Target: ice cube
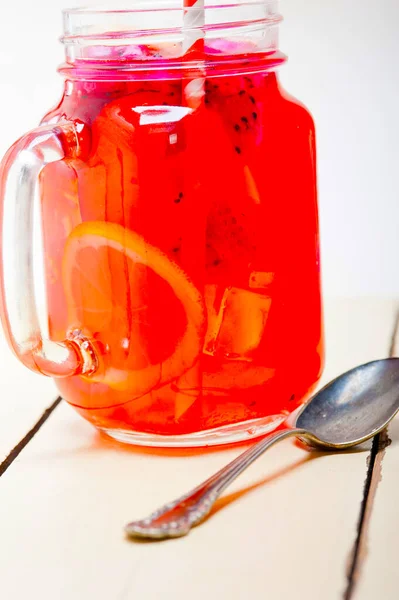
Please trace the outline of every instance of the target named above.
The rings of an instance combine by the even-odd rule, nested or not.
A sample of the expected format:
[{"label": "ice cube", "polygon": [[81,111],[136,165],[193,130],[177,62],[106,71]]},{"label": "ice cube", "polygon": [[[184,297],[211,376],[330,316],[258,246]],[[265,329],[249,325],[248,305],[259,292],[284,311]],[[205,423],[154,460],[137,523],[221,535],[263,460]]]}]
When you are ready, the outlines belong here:
[{"label": "ice cube", "polygon": [[172,388],[175,392],[175,419],[176,421],[182,418],[189,409],[199,397],[201,392],[201,370],[199,360],[197,363],[177,379],[176,384],[172,384]]},{"label": "ice cube", "polygon": [[222,292],[215,284],[205,287],[205,299],[208,315],[208,327],[205,339],[204,353],[211,355],[221,355],[226,359],[252,361],[251,353],[259,346],[263,336],[271,304],[271,297],[255,292],[239,288],[225,288]]},{"label": "ice cube", "polygon": [[205,286],[204,296],[207,313],[208,323],[207,331],[205,336],[204,351],[205,354],[214,355],[216,350],[217,340],[221,327],[223,318],[228,295],[231,289],[232,288],[226,288],[219,293],[221,288],[215,284]]},{"label": "ice cube", "polygon": [[249,287],[252,289],[264,289],[268,287],[272,283],[274,279],[274,273],[272,272],[256,271],[252,271],[249,278]]}]

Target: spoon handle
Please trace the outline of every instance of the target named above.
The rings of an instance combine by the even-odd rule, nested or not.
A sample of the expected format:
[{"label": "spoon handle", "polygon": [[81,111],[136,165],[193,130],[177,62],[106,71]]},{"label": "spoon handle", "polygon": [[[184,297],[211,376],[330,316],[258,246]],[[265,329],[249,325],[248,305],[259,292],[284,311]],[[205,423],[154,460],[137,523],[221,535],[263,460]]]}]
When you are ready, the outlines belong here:
[{"label": "spoon handle", "polygon": [[248,449],[204,482],[181,497],[163,506],[145,519],[129,523],[125,528],[126,533],[131,537],[162,539],[173,537],[179,537],[187,534],[191,528],[203,520],[210,511],[215,501],[226,487],[231,483],[249,466],[270,447],[281,440],[291,436],[306,435],[307,431],[300,429],[284,429],[272,433]]}]

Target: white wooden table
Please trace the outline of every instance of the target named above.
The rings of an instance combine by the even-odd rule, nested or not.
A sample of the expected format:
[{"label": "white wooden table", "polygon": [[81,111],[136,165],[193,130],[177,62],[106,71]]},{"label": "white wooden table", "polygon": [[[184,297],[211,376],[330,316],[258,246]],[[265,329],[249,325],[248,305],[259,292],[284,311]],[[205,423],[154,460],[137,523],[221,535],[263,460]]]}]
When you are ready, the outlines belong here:
[{"label": "white wooden table", "polygon": [[[399,598],[399,582],[396,577],[399,534],[399,420],[393,422],[387,433],[392,443],[386,447],[387,436],[382,435],[361,452],[334,454],[310,453],[289,439],[269,451],[227,490],[209,519],[185,538],[159,543],[133,543],[123,537],[124,522],[141,516],[192,487],[242,451],[244,447],[203,451],[158,451],[123,446],[102,437],[63,402],[57,404],[55,389],[50,381],[32,374],[19,365],[0,339],[1,378],[0,383],[0,596],[1,600],[170,600],[239,600],[267,598],[271,600],[367,600]],[[399,300],[327,300],[326,306],[327,365],[323,382],[357,364],[389,355]]]}]

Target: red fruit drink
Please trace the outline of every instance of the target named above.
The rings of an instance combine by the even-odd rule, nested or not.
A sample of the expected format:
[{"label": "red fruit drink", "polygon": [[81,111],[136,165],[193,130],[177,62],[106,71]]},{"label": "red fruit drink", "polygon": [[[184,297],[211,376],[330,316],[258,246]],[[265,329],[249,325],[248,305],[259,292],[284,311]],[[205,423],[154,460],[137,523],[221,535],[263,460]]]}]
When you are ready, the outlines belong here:
[{"label": "red fruit drink", "polygon": [[[76,121],[81,137],[81,157],[47,165],[41,177],[50,338],[62,341],[71,329],[80,330],[95,343],[99,368],[92,376],[75,376],[57,381],[61,393],[86,419],[120,439],[159,443],[176,439],[191,444],[219,441],[230,441],[272,429],[304,399],[320,377],[323,363],[314,126],[309,112],[280,88],[275,69],[282,57],[275,53],[245,67],[250,51],[245,46],[233,55],[217,41],[205,48],[205,59],[216,64],[205,73],[204,95],[196,110],[186,106],[182,78],[173,71],[173,47],[131,46],[122,59],[111,56],[107,72],[100,77],[91,77],[87,61],[81,70],[78,62],[67,71],[66,92],[59,107],[46,120],[66,119]],[[162,56],[162,67],[122,78],[118,74],[125,61]]]}]

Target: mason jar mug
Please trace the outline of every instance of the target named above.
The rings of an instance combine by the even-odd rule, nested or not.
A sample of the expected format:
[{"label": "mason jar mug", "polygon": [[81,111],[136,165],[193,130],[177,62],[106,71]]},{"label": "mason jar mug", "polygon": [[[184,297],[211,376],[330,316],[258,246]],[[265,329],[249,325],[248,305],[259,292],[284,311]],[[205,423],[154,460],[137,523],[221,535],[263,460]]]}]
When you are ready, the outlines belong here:
[{"label": "mason jar mug", "polygon": [[[306,108],[281,88],[277,70],[286,58],[278,50],[278,25],[280,20],[275,1],[257,0],[204,8],[199,16],[196,7],[183,10],[180,4],[138,5],[126,11],[78,9],[64,11],[65,64],[59,70],[65,82],[61,102],[45,116],[40,126],[15,143],[3,160],[1,174],[2,213],[1,296],[2,323],[11,347],[26,367],[55,378],[62,397],[95,426],[120,441],[149,445],[171,446],[204,445],[232,442],[257,436],[275,428],[301,403],[320,377],[323,363],[314,123]],[[44,282],[36,279],[35,229],[41,230]],[[39,303],[37,289],[44,289],[45,302]]]}]

